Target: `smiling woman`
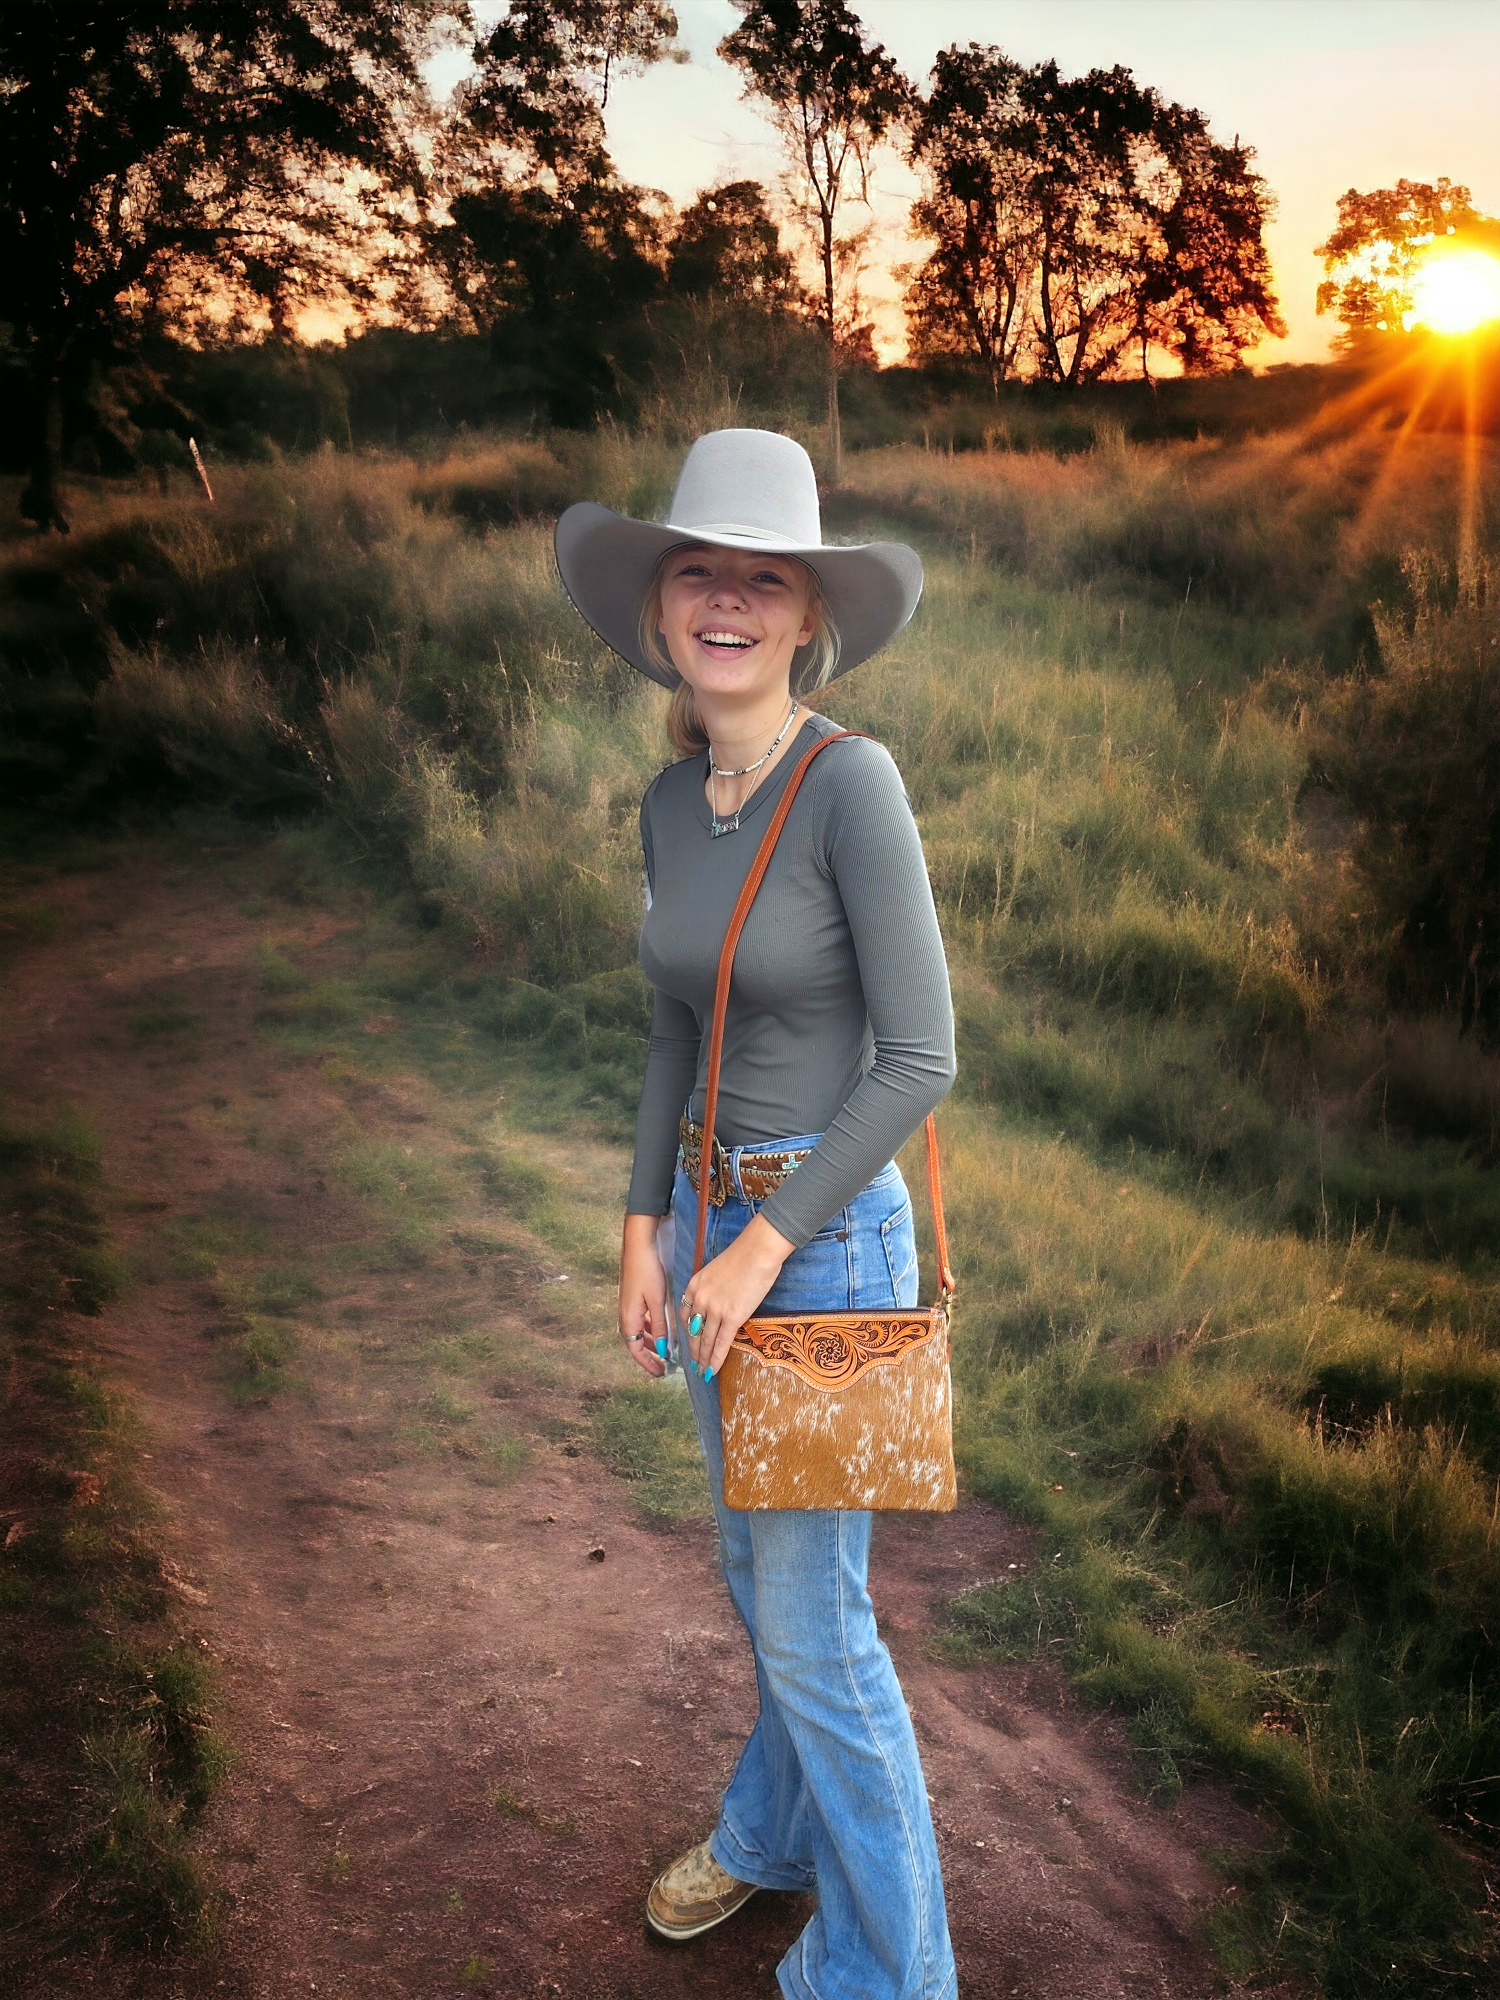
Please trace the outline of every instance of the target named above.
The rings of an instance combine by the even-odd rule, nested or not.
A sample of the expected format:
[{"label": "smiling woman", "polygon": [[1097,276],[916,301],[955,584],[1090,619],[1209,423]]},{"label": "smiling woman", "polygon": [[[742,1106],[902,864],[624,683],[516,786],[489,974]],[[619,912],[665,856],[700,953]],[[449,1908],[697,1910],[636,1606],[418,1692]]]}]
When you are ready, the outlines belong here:
[{"label": "smiling woman", "polygon": [[[640,825],[648,891],[639,962],[656,992],[622,1234],[619,1332],[640,1369],[660,1378],[676,1345],[708,1469],[725,1579],[754,1651],[761,1706],[713,1832],[658,1877],[647,1898],[647,1920],[660,1935],[684,1943],[729,1917],[760,1887],[817,1891],[817,1910],[779,1969],[782,1994],[858,1993],[862,2000],[951,2000],[955,1981],[932,1818],[911,1719],[872,1613],[866,1583],[873,1489],[833,1505],[792,1480],[731,1507],[725,1496],[720,1372],[740,1330],[755,1314],[899,1314],[916,1305],[918,1277],[910,1205],[894,1155],[947,1091],[954,1074],[952,1010],[942,943],[916,824],[890,754],[802,707],[812,688],[888,643],[916,609],[923,574],[915,552],[897,543],[844,548],[823,544],[814,467],[792,438],[739,428],[706,435],[693,444],[665,523],[635,522],[583,501],[561,517],[555,538],[560,576],[585,618],[640,670],[674,690],[673,710],[700,730],[695,749],[656,775],[643,800]],[[910,1426],[869,1422],[858,1449],[868,1463],[911,1462]],[[769,1469],[782,1436],[778,1420],[756,1431],[754,1449]]]}]

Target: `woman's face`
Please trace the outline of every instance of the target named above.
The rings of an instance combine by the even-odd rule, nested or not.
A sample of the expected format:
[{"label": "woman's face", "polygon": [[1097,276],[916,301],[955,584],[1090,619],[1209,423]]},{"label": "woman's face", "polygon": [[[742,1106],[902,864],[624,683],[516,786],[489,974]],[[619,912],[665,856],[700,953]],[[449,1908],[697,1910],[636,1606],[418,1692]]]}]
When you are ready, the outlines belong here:
[{"label": "woman's face", "polygon": [[662,570],[660,630],[674,665],[695,692],[747,696],[787,685],[795,649],[812,637],[816,621],[810,610],[811,580],[805,567],[794,558],[704,545],[689,545],[669,553]]}]

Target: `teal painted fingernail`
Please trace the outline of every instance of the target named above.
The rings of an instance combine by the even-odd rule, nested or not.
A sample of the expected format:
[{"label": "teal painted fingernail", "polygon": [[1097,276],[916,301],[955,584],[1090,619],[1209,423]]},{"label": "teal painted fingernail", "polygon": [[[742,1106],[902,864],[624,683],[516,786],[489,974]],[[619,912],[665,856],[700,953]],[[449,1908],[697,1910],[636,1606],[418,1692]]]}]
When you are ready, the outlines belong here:
[{"label": "teal painted fingernail", "polygon": [[689,1324],[689,1332],[691,1336],[697,1336],[701,1331],[703,1324],[703,1316],[699,1313],[695,1313],[692,1317]]},{"label": "teal painted fingernail", "polygon": [[707,1382],[712,1380],[714,1372],[713,1367],[709,1366],[703,1373],[703,1380]]},{"label": "teal painted fingernail", "polygon": [[668,1354],[668,1348],[666,1338],[657,1338],[655,1342],[655,1350],[659,1358],[666,1359]]}]

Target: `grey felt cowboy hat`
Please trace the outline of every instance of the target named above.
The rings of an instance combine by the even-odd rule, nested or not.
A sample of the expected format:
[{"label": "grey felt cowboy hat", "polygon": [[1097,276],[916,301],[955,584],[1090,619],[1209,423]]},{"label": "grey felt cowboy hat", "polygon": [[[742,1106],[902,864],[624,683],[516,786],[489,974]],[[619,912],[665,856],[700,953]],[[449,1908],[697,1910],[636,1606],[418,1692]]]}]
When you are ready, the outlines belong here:
[{"label": "grey felt cowboy hat", "polygon": [[[669,549],[691,541],[797,557],[816,573],[841,645],[835,675],[844,673],[888,643],[909,622],[923,591],[921,559],[906,545],[884,542],[848,547],[823,544],[815,474],[807,453],[794,440],[774,432],[742,428],[706,433],[689,449],[665,524],[642,522],[590,501],[571,505],[559,519],[555,533],[556,558],[562,581],[576,608],[596,633],[638,670],[667,687],[677,680],[651,661],[642,650],[640,620],[660,559]],[[799,648],[793,675],[804,660]]]}]

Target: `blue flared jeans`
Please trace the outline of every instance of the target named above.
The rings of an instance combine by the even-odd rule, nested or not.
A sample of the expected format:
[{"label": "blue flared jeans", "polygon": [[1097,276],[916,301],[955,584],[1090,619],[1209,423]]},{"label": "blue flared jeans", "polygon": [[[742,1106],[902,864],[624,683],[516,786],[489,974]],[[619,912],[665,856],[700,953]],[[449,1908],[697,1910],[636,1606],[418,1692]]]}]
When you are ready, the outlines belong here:
[{"label": "blue flared jeans", "polygon": [[[718,1381],[703,1383],[690,1369],[687,1380],[710,1482],[724,1576],[753,1648],[760,1714],[738,1760],[710,1844],[715,1860],[732,1876],[767,1888],[815,1892],[816,1911],[777,1969],[786,2000],[950,2000],[957,1983],[931,1814],[912,1724],[889,1653],[879,1637],[867,1584],[872,1515],[867,1511],[804,1510],[742,1511],[725,1507]],[[787,1262],[762,1308],[768,1313],[916,1305],[917,1271],[910,1199],[894,1162]],[[697,1214],[696,1192],[679,1165],[674,1187],[673,1297],[679,1301],[691,1273]],[[723,1250],[755,1215],[757,1204],[732,1196],[709,1213],[705,1262]],[[741,1155],[816,1144],[814,1134],[730,1153],[736,1189]]]}]

